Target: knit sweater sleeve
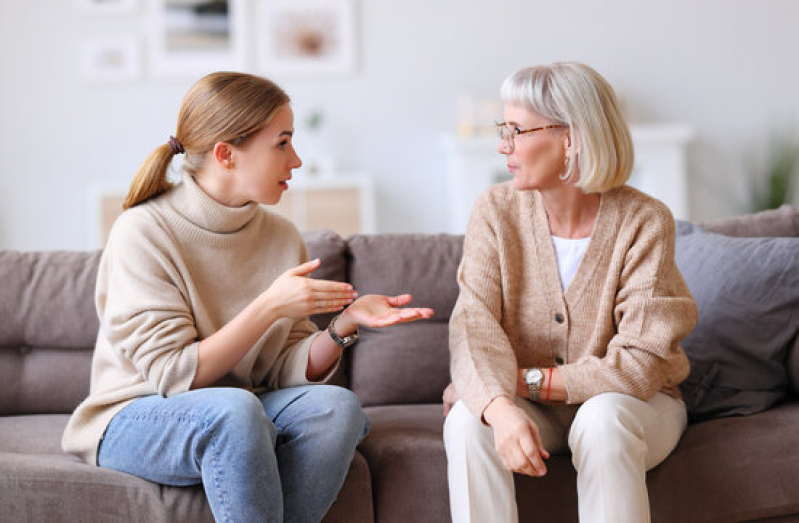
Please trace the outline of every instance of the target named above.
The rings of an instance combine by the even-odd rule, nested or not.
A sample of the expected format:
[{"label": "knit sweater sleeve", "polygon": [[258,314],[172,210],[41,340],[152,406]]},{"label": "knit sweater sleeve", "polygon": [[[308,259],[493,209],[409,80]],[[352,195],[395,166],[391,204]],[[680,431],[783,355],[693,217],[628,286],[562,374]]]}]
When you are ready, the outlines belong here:
[{"label": "knit sweater sleeve", "polygon": [[506,395],[512,398],[515,394],[517,365],[515,355],[509,340],[502,326],[502,273],[496,220],[488,195],[484,194],[477,202],[471,216],[464,242],[464,253],[457,275],[460,293],[449,322],[449,333],[452,381],[459,396],[474,415],[479,419],[490,402],[497,396]]},{"label": "knit sweater sleeve", "polygon": [[625,253],[613,310],[613,320],[617,328],[609,343],[605,356],[588,355],[574,363],[560,367],[567,389],[569,403],[581,403],[602,392],[619,392],[645,400],[667,387],[675,388],[686,376],[689,366],[686,357],[679,344],[695,325],[698,315],[696,304],[677,267],[674,258],[675,228],[671,212],[659,203],[651,212],[642,217],[634,230],[629,232],[632,239]]},{"label": "knit sweater sleeve", "polygon": [[[283,346],[270,373],[269,380],[272,388],[281,388],[327,382],[338,368],[341,358],[341,354],[329,371],[317,381],[312,382],[307,379],[307,371],[311,347],[314,341],[320,332],[316,324],[309,318],[305,317],[294,321]],[[298,263],[306,263],[309,258],[306,246],[293,224],[286,224],[299,252]]]},{"label": "knit sweater sleeve", "polygon": [[100,320],[100,334],[117,355],[130,363],[155,392],[165,397],[188,391],[196,373],[198,358],[198,336],[191,311],[180,288],[181,277],[167,252],[160,247],[147,222],[151,220],[132,209],[121,216],[115,225],[106,248],[99,272],[96,293],[96,303]]}]

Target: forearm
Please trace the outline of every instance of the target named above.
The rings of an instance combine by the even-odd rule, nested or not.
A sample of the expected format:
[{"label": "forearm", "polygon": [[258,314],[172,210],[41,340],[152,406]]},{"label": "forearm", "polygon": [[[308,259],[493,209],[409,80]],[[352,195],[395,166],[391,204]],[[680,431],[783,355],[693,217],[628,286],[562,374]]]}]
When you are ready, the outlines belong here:
[{"label": "forearm", "polygon": [[[337,361],[341,354],[342,348],[334,342],[332,338],[326,331],[315,338],[310,348],[306,373],[306,378],[310,381],[317,381],[328,372],[333,364]],[[355,332],[358,326],[351,319],[346,309],[337,319],[335,325],[336,332],[340,336],[348,336]]]},{"label": "forearm", "polygon": [[198,361],[197,370],[191,388],[196,389],[211,385],[228,373],[247,353],[264,333],[278,318],[270,308],[261,303],[261,299],[256,299],[228,323],[218,331],[200,342],[198,348]]}]

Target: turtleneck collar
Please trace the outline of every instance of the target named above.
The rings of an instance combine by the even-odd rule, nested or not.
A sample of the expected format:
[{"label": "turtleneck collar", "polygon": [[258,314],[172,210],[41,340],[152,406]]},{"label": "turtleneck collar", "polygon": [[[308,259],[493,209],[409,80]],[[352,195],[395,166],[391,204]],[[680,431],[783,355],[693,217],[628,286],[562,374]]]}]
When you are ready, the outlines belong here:
[{"label": "turtleneck collar", "polygon": [[218,202],[204,192],[192,176],[184,172],[182,176],[182,183],[175,187],[174,201],[175,210],[185,218],[195,225],[211,232],[227,234],[237,232],[249,223],[258,212],[259,208],[258,204],[252,202],[240,207],[228,207]]}]

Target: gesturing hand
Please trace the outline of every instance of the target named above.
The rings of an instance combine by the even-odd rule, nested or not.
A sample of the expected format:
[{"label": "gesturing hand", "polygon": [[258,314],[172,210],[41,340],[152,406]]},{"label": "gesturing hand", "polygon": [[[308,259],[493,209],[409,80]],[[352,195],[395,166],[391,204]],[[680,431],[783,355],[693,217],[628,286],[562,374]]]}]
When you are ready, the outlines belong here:
[{"label": "gesturing hand", "polygon": [[537,425],[517,406],[507,396],[500,396],[490,403],[484,412],[485,419],[492,427],[494,431],[495,448],[504,465],[508,470],[532,476],[542,476],[546,474],[546,467],[542,459],[549,459],[549,454],[542,446]]},{"label": "gesturing hand", "polygon": [[339,311],[345,306],[353,302],[357,295],[350,284],[332,281],[311,279],[306,277],[320,266],[320,259],[315,259],[288,270],[275,280],[272,284],[262,295],[264,302],[273,308],[278,316],[296,319],[315,314]]},{"label": "gesturing hand", "polygon": [[347,308],[337,325],[341,325],[344,332],[353,331],[360,325],[368,327],[377,328],[408,322],[432,316],[434,312],[431,308],[399,308],[412,302],[412,296],[407,294],[396,296],[366,295],[359,298]]}]

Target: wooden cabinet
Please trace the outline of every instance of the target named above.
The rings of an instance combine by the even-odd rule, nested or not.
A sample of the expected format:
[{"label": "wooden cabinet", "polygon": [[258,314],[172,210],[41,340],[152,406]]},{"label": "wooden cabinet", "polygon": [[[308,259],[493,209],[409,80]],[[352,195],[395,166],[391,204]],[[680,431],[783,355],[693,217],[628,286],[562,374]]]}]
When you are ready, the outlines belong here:
[{"label": "wooden cabinet", "polygon": [[370,178],[362,175],[341,175],[325,177],[294,179],[289,182],[289,188],[274,209],[293,221],[301,231],[309,231],[323,228],[332,230],[343,237],[359,233],[370,234],[376,232],[374,184]]}]

